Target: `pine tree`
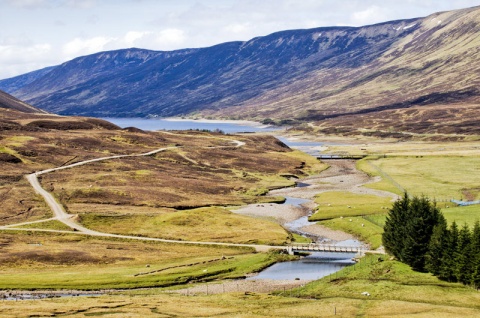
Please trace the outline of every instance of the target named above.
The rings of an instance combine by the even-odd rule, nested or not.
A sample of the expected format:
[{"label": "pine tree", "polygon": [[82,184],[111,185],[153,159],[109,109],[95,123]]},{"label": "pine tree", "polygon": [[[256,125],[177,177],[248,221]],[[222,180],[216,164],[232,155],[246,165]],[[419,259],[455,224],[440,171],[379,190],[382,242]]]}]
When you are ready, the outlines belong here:
[{"label": "pine tree", "polygon": [[455,266],[454,254],[457,249],[459,232],[458,227],[455,221],[451,225],[446,239],[446,243],[444,247],[444,255],[442,259],[439,278],[451,282],[456,282],[456,277],[454,272]]},{"label": "pine tree", "polygon": [[402,253],[402,261],[410,265],[414,270],[421,271],[425,271],[425,258],[428,251],[430,242],[433,232],[434,227],[439,224],[441,216],[439,209],[425,197],[414,197],[410,203],[408,217],[406,224],[405,243]]},{"label": "pine tree", "polygon": [[470,283],[472,279],[473,270],[472,253],[472,235],[469,228],[466,222],[463,227],[459,230],[458,242],[456,250],[454,254],[455,264],[455,274],[457,281],[466,284]]},{"label": "pine tree", "polygon": [[384,232],[382,236],[382,242],[384,246],[386,251],[395,256],[397,259],[402,260],[402,251],[404,247],[404,243],[406,228],[406,224],[408,209],[410,202],[410,200],[407,193],[405,193],[402,199],[395,201],[387,216],[384,228]]},{"label": "pine tree", "polygon": [[382,238],[383,243],[386,251],[392,254],[398,259],[403,262],[410,265],[413,269],[421,271],[425,270],[426,255],[429,250],[430,240],[432,236],[434,227],[443,221],[443,217],[439,209],[425,197],[413,197],[411,200],[405,192],[402,199],[395,202],[387,217]]},{"label": "pine tree", "polygon": [[440,276],[441,272],[442,263],[445,256],[445,247],[448,243],[449,233],[446,220],[440,213],[439,222],[434,228],[429,244],[428,251],[425,258],[425,268],[436,276]]},{"label": "pine tree", "polygon": [[471,253],[472,261],[472,273],[471,284],[477,288],[480,288],[480,222],[477,220],[474,225],[472,235],[472,249]]}]

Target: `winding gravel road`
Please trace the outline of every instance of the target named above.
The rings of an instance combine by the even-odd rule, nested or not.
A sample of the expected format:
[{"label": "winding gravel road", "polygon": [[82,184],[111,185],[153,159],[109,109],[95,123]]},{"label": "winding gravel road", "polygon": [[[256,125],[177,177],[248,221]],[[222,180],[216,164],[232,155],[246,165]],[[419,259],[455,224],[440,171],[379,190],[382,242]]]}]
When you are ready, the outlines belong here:
[{"label": "winding gravel road", "polygon": [[[87,160],[68,165],[36,172],[25,176],[34,189],[36,193],[40,194],[54,213],[54,217],[47,220],[58,220],[74,230],[78,234],[106,237],[111,237],[138,240],[147,241],[155,241],[169,243],[191,244],[200,245],[208,245],[229,246],[254,248],[257,252],[264,252],[270,249],[285,249],[285,246],[275,246],[248,244],[241,244],[217,242],[201,242],[195,241],[173,240],[145,237],[122,235],[100,232],[89,229],[75,222],[74,216],[67,213],[62,205],[57,202],[51,193],[42,188],[38,180],[38,176],[55,171],[66,169],[101,161],[131,157],[149,156],[164,151],[179,147],[164,147],[146,153],[126,155],[118,155]],[[61,233],[73,233],[69,231],[19,228],[17,226],[29,224],[38,223],[46,220],[41,221],[27,222],[2,226],[0,226],[1,230],[15,230],[52,232]],[[245,143],[238,140],[230,140],[237,147],[243,147]],[[226,146],[219,146],[220,149]]]}]

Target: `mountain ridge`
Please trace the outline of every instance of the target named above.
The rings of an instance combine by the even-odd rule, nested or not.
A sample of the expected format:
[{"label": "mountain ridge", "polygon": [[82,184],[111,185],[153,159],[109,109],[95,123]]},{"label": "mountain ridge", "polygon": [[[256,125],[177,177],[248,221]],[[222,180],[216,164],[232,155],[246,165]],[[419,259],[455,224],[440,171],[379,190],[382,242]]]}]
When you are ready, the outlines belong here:
[{"label": "mountain ridge", "polygon": [[25,113],[32,113],[47,114],[47,112],[37,108],[24,102],[5,92],[0,90],[0,108],[19,111]]},{"label": "mountain ridge", "polygon": [[391,21],[363,27],[326,27],[310,29],[281,31],[242,42],[228,42],[205,48],[179,50],[169,52],[129,49],[98,53],[64,63],[38,79],[14,91],[14,95],[44,109],[61,114],[72,115],[131,117],[165,116],[209,116],[219,118],[306,122],[311,121],[321,128],[329,119],[375,112],[379,114],[392,109],[397,110],[428,105],[450,106],[456,103],[477,105],[480,100],[478,88],[480,71],[478,61],[480,6],[460,10],[436,13],[424,18]]}]

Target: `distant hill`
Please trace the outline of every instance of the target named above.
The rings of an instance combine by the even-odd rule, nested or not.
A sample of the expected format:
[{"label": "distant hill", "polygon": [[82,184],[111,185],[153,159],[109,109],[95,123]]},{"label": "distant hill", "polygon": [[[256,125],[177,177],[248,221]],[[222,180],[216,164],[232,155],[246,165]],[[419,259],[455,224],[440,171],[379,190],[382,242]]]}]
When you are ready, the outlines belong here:
[{"label": "distant hill", "polygon": [[18,76],[0,81],[0,89],[8,93],[14,92],[24,86],[25,86],[42,77],[55,68],[57,67],[55,66],[45,68],[41,69]]},{"label": "distant hill", "polygon": [[5,92],[1,91],[0,92],[0,108],[16,110],[21,112],[28,113],[48,113],[45,111],[41,110],[26,103],[12,96]]},{"label": "distant hill", "polygon": [[[130,117],[195,115],[221,118],[262,120],[280,122],[307,122],[324,132],[348,132],[361,130],[392,131],[407,131],[419,133],[480,133],[475,123],[480,121],[480,51],[480,7],[433,14],[425,18],[394,21],[363,27],[333,27],[284,31],[242,42],[229,42],[206,48],[163,52],[133,49],[104,52],[74,59],[52,69],[44,75],[11,92],[16,96],[50,112],[71,115]],[[10,80],[0,81],[0,88],[5,82]]]}]

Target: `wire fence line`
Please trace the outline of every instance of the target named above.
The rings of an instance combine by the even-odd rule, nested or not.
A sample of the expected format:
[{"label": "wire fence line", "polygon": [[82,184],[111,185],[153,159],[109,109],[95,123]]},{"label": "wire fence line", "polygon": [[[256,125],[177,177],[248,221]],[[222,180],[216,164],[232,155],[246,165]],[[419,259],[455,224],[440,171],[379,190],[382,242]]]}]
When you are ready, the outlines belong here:
[{"label": "wire fence line", "polygon": [[366,160],[366,163],[371,167],[377,171],[382,177],[390,182],[397,188],[402,192],[406,192],[406,190],[390,176],[379,167],[373,164],[370,160]]}]

